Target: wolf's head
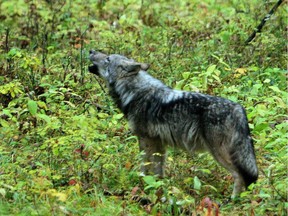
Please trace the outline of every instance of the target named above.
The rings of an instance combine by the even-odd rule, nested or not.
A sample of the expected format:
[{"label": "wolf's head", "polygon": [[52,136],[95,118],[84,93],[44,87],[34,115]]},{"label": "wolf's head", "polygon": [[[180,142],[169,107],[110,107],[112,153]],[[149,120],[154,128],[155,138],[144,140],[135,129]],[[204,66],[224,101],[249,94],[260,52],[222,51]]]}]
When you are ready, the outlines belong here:
[{"label": "wolf's head", "polygon": [[144,70],[145,71],[149,68],[149,64],[135,62],[133,59],[130,59],[124,56],[115,54],[109,55],[107,55],[103,53],[97,51],[91,50],[90,53],[90,59],[93,63],[93,65],[88,68],[90,72],[100,76],[104,79],[110,83],[114,82],[119,79],[137,74],[140,70]]}]

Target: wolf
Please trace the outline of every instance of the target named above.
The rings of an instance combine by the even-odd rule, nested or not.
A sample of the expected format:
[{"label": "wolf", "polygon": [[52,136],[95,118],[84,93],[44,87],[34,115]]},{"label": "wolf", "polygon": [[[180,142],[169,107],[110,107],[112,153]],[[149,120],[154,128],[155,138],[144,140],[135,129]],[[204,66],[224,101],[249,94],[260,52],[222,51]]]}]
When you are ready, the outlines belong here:
[{"label": "wolf", "polygon": [[231,198],[237,197],[246,188],[252,183],[256,182],[258,175],[258,171],[255,154],[245,111],[243,107],[239,104],[223,98],[199,93],[185,91],[175,90],[167,86],[162,82],[147,73],[149,65],[145,63],[140,63],[121,55],[117,54],[108,55],[98,51],[90,50],[90,60],[94,63],[87,69],[92,73],[98,75],[106,81],[109,92],[117,106],[124,114],[133,133],[139,137],[139,147],[143,154],[143,162],[140,169],[144,173],[152,173],[164,178],[164,167],[166,151],[167,146],[178,147],[186,151],[190,154],[199,151],[209,151],[216,161],[230,172],[234,179],[234,186]]}]

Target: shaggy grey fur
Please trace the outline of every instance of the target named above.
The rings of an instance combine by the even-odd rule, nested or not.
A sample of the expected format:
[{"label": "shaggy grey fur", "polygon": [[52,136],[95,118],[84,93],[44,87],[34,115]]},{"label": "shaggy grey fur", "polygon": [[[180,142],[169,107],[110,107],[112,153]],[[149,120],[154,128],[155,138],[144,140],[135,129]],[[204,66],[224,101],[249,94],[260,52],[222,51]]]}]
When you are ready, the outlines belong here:
[{"label": "shaggy grey fur", "polygon": [[94,64],[89,67],[89,71],[102,77],[107,83],[109,91],[115,102],[128,120],[132,131],[139,137],[140,150],[144,152],[143,159],[142,172],[147,173],[152,172],[162,177],[164,176],[164,168],[165,154],[167,145],[181,148],[191,154],[199,150],[205,150],[211,153],[215,159],[220,164],[230,172],[234,178],[234,186],[232,198],[238,195],[246,187],[257,180],[258,172],[254,150],[245,112],[242,106],[229,100],[222,98],[203,94],[184,91],[174,90],[164,84],[159,80],[154,78],[146,72],[149,67],[148,64],[140,63],[121,55],[114,54],[109,56],[100,52],[90,51],[90,59]]}]

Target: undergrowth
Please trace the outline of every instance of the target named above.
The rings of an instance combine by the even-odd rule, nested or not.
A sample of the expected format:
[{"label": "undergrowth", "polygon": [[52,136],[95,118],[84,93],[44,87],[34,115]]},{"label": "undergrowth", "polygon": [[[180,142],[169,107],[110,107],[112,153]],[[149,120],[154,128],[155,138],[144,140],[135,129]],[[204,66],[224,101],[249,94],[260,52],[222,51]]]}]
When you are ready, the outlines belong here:
[{"label": "undergrowth", "polygon": [[[199,1],[163,1],[117,0],[101,1],[12,0],[0,2],[0,175],[0,215],[195,215],[287,215],[287,69],[287,6],[285,1],[267,22],[261,32],[246,46],[245,42],[258,24],[274,5],[276,1],[215,1],[211,0]],[[173,88],[200,92],[224,97],[240,103],[246,108],[254,142],[260,174],[258,181],[242,194],[239,200],[226,202],[232,191],[233,178],[217,164],[208,154],[200,154],[192,157],[174,149],[170,151],[167,160],[167,177],[160,180],[151,175],[141,178],[139,174],[140,156],[136,137],[130,132],[127,123],[108,95],[104,83],[87,71],[89,49],[103,50],[108,53],[119,53],[151,65],[149,72]]]}]

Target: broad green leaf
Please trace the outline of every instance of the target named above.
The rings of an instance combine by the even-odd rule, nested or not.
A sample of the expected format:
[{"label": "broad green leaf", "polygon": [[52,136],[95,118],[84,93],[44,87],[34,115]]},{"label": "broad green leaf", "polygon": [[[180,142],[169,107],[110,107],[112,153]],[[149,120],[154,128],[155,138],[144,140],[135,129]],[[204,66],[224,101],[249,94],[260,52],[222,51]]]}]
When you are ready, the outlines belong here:
[{"label": "broad green leaf", "polygon": [[231,33],[227,31],[223,31],[220,33],[222,41],[225,42],[229,42],[230,40]]},{"label": "broad green leaf", "polygon": [[269,88],[273,90],[273,91],[278,93],[282,93],[278,87],[276,86],[269,86]]},{"label": "broad green leaf", "polygon": [[212,77],[220,83],[221,83],[221,81],[219,77],[220,76],[212,75]]},{"label": "broad green leaf", "polygon": [[109,115],[106,113],[98,113],[97,116],[102,119],[107,118]]},{"label": "broad green leaf", "polygon": [[6,190],[4,188],[0,188],[0,193],[2,196],[4,198],[6,194]]},{"label": "broad green leaf", "polygon": [[51,121],[50,117],[45,114],[37,114],[37,117],[44,120],[48,123],[52,122]]},{"label": "broad green leaf", "polygon": [[16,98],[14,97],[16,96],[14,91],[11,91],[10,94],[12,97],[12,98]]},{"label": "broad green leaf", "polygon": [[264,198],[271,198],[271,195],[263,192],[261,194],[261,191],[258,195],[259,197]]},{"label": "broad green leaf", "polygon": [[8,127],[9,129],[9,123],[3,119],[0,119],[0,125],[2,125],[2,127]]},{"label": "broad green leaf", "polygon": [[21,54],[20,50],[16,49],[18,48],[13,48],[8,52],[8,56],[11,57],[17,56],[15,57],[21,57]]},{"label": "broad green leaf", "polygon": [[121,119],[121,117],[122,119],[124,115],[121,113],[119,114],[117,114],[113,115],[113,118],[117,120]]},{"label": "broad green leaf", "polygon": [[216,65],[212,65],[207,68],[207,73],[210,75],[213,73],[216,68]]},{"label": "broad green leaf", "polygon": [[191,74],[191,72],[183,72],[182,75],[185,80],[189,78],[190,78]]},{"label": "broad green leaf", "polygon": [[215,68],[214,73],[218,78],[220,76],[221,72],[220,70],[216,69]]},{"label": "broad green leaf", "polygon": [[8,109],[4,109],[2,110],[3,114],[4,114],[10,117],[11,119],[12,117],[12,115]]},{"label": "broad green leaf", "polygon": [[48,109],[45,102],[41,101],[37,101],[38,106],[43,109],[45,110],[49,110]]},{"label": "broad green leaf", "polygon": [[31,114],[32,115],[36,115],[38,107],[37,102],[33,100],[29,100],[27,104],[28,109]]},{"label": "broad green leaf", "polygon": [[199,190],[201,189],[201,185],[202,185],[200,180],[196,175],[194,178],[194,189]]},{"label": "broad green leaf", "polygon": [[145,182],[146,183],[149,185],[154,184],[156,182],[155,177],[151,176],[144,176],[143,179]]},{"label": "broad green leaf", "polygon": [[94,138],[102,140],[106,140],[107,139],[107,135],[105,134],[103,134],[95,133]]},{"label": "broad green leaf", "polygon": [[192,177],[188,177],[183,180],[183,181],[185,184],[189,183],[193,181],[193,178]]},{"label": "broad green leaf", "polygon": [[268,112],[270,111],[268,110],[266,105],[264,104],[258,104],[256,108],[257,110],[257,112],[260,116],[265,117],[267,113]]}]

